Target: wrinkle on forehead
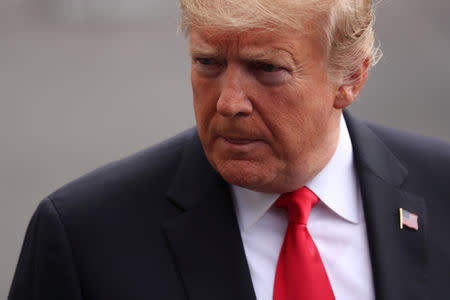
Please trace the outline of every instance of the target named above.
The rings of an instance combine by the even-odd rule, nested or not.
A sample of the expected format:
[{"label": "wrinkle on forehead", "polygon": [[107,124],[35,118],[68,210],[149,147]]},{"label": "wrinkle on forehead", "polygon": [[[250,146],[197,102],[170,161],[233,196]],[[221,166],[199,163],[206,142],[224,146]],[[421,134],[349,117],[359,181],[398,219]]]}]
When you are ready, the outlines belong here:
[{"label": "wrinkle on forehead", "polygon": [[[297,46],[294,41],[289,42],[286,35],[276,34],[275,33],[262,30],[256,30],[241,32],[215,31],[204,31],[196,30],[191,33],[190,42],[190,51],[194,51],[196,49],[207,52],[216,51],[220,51],[224,49],[231,48],[230,50],[238,50],[248,52],[252,51],[260,53],[260,56],[264,55],[263,52],[269,51],[274,52],[278,49],[288,52],[294,52]],[[276,46],[282,44],[282,47]]]},{"label": "wrinkle on forehead", "polygon": [[296,31],[288,31],[282,34],[263,30],[252,30],[241,32],[235,32],[211,30],[195,30],[191,33],[190,42],[190,52],[191,56],[225,57],[230,55],[244,61],[273,62],[281,59],[283,62],[287,63],[293,68],[297,68],[305,63],[305,59],[322,59],[321,52],[314,40],[313,36]]}]

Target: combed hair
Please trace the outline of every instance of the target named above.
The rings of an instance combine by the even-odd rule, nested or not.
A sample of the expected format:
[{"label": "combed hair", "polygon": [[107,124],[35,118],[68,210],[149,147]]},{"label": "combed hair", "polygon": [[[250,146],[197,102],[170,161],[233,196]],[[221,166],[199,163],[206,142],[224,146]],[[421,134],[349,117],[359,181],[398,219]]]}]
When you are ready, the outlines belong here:
[{"label": "combed hair", "polygon": [[[375,16],[371,0],[180,0],[181,15],[180,20],[180,30],[189,35],[192,29],[208,28],[223,31],[246,31],[254,29],[259,29],[278,32],[288,29],[292,29],[301,32],[319,32],[323,38],[329,71],[330,79],[350,84],[353,80],[357,80],[358,69],[368,57],[372,66],[376,64],[381,56],[380,48],[374,46],[374,32],[373,28]],[[307,28],[312,24],[319,25],[320,28]]]}]

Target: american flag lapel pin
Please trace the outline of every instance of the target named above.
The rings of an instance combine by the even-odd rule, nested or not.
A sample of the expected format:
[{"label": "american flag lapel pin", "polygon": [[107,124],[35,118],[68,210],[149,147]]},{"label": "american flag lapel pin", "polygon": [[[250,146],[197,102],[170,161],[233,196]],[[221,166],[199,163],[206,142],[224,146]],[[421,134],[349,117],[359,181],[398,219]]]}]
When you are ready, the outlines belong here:
[{"label": "american flag lapel pin", "polygon": [[399,209],[400,215],[400,229],[403,229],[404,226],[408,227],[417,231],[418,229],[418,215],[414,214],[407,210],[402,208]]}]

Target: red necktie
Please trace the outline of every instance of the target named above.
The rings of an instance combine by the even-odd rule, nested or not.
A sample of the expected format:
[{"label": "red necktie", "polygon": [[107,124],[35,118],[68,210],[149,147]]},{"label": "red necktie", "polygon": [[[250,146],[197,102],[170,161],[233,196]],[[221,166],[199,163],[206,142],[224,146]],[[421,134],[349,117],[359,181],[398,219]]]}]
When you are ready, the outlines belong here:
[{"label": "red necktie", "polygon": [[273,300],[334,300],[335,298],[328,278],[318,251],[306,227],[310,212],[312,207],[318,203],[319,199],[312,191],[305,187],[290,193],[282,194],[275,204],[275,206],[288,209],[289,219],[289,223],[278,261],[275,279]]}]

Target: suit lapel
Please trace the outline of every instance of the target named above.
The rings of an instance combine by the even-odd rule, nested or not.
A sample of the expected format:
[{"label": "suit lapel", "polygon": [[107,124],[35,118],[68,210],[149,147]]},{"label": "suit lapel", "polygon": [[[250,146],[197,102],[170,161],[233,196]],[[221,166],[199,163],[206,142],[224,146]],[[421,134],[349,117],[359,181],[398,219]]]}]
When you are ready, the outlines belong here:
[{"label": "suit lapel", "polygon": [[[425,202],[423,198],[405,191],[402,187],[407,178],[407,170],[377,136],[363,123],[352,118],[349,114],[345,113],[346,120],[353,144],[356,165],[362,194],[367,227],[376,295],[376,299],[391,300],[418,300],[428,299],[427,290],[427,274],[426,243],[425,239],[426,227],[425,221],[426,211]],[[400,230],[400,223],[399,208],[403,208],[414,213],[419,216],[419,230],[415,231],[407,228]]]},{"label": "suit lapel", "polygon": [[222,179],[210,166],[204,155],[198,136],[194,134],[192,138],[192,142],[184,153],[180,166],[168,194],[169,200],[183,211],[180,215],[166,222],[163,227],[187,293],[188,299],[218,299],[256,299],[234,210],[228,186]]}]

